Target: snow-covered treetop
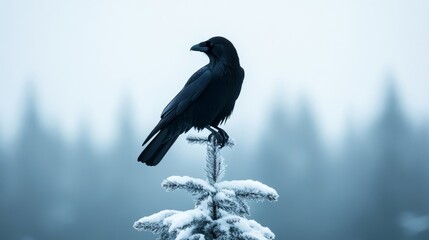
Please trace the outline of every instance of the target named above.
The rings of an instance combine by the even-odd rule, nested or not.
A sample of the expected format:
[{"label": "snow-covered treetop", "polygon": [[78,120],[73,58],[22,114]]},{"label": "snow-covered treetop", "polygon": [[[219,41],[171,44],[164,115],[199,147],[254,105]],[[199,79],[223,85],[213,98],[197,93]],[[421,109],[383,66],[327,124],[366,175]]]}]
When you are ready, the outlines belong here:
[{"label": "snow-covered treetop", "polygon": [[[173,176],[169,177],[162,182],[162,186],[168,191],[179,189],[185,190],[192,194],[195,198],[195,209],[186,211],[164,210],[150,216],[142,218],[134,223],[134,229],[150,231],[160,235],[160,240],[175,239],[188,239],[208,240],[221,239],[228,239],[259,240],[274,239],[274,234],[266,227],[264,227],[255,221],[245,218],[250,215],[249,208],[245,201],[249,200],[260,201],[264,200],[275,201],[279,198],[275,190],[257,181],[249,180],[220,181],[225,172],[224,160],[219,154],[220,147],[217,144],[214,138],[210,139],[195,137],[188,137],[188,141],[192,143],[207,144],[207,157],[206,172],[207,180],[185,176]],[[233,142],[227,141],[226,146],[233,146]]]}]

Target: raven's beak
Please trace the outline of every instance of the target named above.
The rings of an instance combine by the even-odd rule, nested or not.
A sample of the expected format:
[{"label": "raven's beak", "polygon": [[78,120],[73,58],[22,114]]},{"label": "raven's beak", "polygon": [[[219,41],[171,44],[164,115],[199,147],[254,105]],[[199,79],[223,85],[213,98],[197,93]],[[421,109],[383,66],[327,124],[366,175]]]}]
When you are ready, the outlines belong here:
[{"label": "raven's beak", "polygon": [[190,50],[192,51],[196,51],[205,52],[209,50],[210,49],[206,46],[205,42],[200,42],[202,43],[197,44],[193,46],[192,46]]}]

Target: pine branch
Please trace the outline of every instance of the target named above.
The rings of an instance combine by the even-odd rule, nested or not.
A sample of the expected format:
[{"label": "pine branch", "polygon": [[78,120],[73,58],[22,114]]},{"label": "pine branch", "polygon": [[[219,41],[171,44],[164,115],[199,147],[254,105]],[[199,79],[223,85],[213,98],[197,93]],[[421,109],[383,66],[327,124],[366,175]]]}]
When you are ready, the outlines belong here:
[{"label": "pine branch", "polygon": [[256,240],[267,240],[274,239],[276,235],[274,235],[269,228],[261,226],[260,224],[253,220],[248,220],[248,219],[236,216],[228,216],[223,218],[216,222],[218,226],[215,226],[215,230],[219,236],[223,236],[218,239],[233,239]]},{"label": "pine branch", "polygon": [[161,185],[164,188],[168,191],[179,189],[183,189],[193,194],[203,194],[209,192],[214,192],[216,191],[214,187],[203,180],[186,176],[171,176],[164,180]]},{"label": "pine branch", "polygon": [[141,231],[143,230],[148,231],[159,234],[165,231],[168,227],[165,223],[164,225],[164,219],[169,217],[179,212],[180,211],[172,210],[164,210],[149,216],[145,217],[144,217],[135,222],[133,226],[136,230]]},{"label": "pine branch", "polygon": [[216,187],[223,189],[227,189],[231,190],[235,193],[237,197],[249,200],[253,200],[258,201],[262,200],[275,201],[277,200],[279,196],[277,192],[272,188],[268,187],[268,186],[257,181],[251,180],[237,180],[233,181],[225,181],[216,184]]},{"label": "pine branch", "polygon": [[[194,144],[198,144],[205,145],[210,143],[210,140],[206,137],[201,137],[193,135],[190,135],[186,138],[189,143]],[[235,143],[233,139],[229,138],[227,142],[226,141],[225,146],[232,147],[236,144]]]},{"label": "pine branch", "polygon": [[232,213],[243,217],[250,214],[250,210],[248,205],[243,201],[239,198],[237,198],[234,192],[226,189],[222,189],[217,192],[215,199],[219,204],[219,207],[220,211],[218,211],[220,216],[221,217],[230,215]]}]

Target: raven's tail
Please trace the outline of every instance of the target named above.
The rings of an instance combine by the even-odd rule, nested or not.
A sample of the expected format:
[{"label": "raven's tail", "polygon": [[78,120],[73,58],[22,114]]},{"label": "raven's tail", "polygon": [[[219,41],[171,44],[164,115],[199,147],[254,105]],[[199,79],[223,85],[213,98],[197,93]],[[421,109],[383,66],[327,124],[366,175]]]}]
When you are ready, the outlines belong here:
[{"label": "raven's tail", "polygon": [[146,147],[142,152],[138,158],[138,161],[144,163],[149,166],[154,166],[158,164],[162,159],[173,144],[177,139],[180,134],[175,135],[171,136],[171,134],[168,134],[169,130],[161,130],[154,138]]}]

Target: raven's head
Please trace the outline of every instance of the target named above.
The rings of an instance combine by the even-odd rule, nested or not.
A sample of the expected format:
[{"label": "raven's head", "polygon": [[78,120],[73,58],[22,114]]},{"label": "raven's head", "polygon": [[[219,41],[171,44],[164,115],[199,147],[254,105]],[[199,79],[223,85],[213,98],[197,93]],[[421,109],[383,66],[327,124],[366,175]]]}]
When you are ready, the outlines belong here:
[{"label": "raven's head", "polygon": [[190,50],[194,51],[198,51],[206,53],[209,58],[211,62],[217,62],[222,59],[225,63],[234,64],[239,64],[239,60],[236,49],[230,41],[223,37],[218,36],[211,38],[208,40],[192,46]]}]

